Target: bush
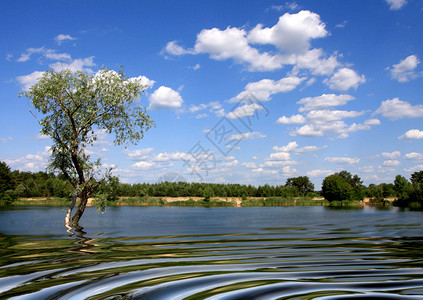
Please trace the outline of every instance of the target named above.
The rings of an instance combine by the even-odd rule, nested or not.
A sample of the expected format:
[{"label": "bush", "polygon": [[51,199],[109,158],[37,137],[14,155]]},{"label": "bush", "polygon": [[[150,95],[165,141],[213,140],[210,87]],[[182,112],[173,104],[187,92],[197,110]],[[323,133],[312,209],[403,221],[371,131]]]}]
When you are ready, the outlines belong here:
[{"label": "bush", "polygon": [[4,205],[10,205],[15,201],[18,199],[18,194],[14,191],[16,190],[7,190],[1,194],[0,195],[0,202]]}]

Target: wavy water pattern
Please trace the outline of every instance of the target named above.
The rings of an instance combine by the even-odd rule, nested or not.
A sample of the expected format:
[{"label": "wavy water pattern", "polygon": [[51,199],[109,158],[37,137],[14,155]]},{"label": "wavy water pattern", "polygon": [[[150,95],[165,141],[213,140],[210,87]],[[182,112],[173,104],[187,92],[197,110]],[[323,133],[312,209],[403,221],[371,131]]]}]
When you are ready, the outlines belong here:
[{"label": "wavy water pattern", "polygon": [[[186,299],[222,299],[226,300],[249,299],[423,299],[423,239],[422,212],[390,210],[332,210],[322,207],[288,208],[220,208],[212,209],[190,208],[165,209],[123,208],[108,211],[105,216],[96,216],[94,210],[85,227],[65,234],[36,218],[43,213],[34,208],[22,211],[0,211],[0,299]],[[18,217],[27,218],[32,215],[33,227],[38,224],[38,234],[23,225],[18,229],[12,224]],[[121,226],[115,226],[122,215],[126,217]],[[61,211],[52,210],[57,216],[57,221],[63,216]],[[103,223],[102,218],[114,220],[108,224]],[[49,221],[56,222],[56,216]]]}]

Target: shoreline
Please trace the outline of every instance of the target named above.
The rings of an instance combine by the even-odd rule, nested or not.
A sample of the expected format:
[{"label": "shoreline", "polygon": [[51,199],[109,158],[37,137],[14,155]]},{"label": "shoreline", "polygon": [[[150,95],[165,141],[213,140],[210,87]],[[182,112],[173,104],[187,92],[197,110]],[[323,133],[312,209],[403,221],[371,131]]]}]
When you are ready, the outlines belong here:
[{"label": "shoreline", "polygon": [[[107,206],[197,206],[230,207],[272,206],[328,206],[332,204],[322,197],[309,198],[305,197],[286,198],[272,197],[248,197],[244,200],[240,197],[211,197],[209,201],[204,201],[204,197],[119,197],[117,201],[109,202]],[[31,198],[21,198],[10,206],[61,206],[66,207],[70,205],[70,200],[66,199],[33,197]],[[331,206],[354,206],[358,207],[371,206],[369,197],[363,200],[349,202],[339,203]],[[87,207],[97,206],[94,198],[88,198]],[[387,205],[393,202],[396,198],[386,198]],[[78,205],[79,200],[78,198],[76,205]]]}]

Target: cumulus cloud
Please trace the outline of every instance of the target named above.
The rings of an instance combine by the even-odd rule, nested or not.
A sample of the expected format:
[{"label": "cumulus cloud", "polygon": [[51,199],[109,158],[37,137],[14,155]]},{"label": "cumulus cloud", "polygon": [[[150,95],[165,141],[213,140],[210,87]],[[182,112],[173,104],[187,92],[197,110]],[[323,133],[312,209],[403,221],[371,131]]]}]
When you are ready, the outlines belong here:
[{"label": "cumulus cloud", "polygon": [[306,122],[306,118],[303,116],[299,114],[288,117],[283,116],[277,119],[276,124],[303,124]]},{"label": "cumulus cloud", "polygon": [[249,69],[252,71],[270,71],[282,68],[283,62],[280,56],[266,53],[261,53],[256,49],[250,46],[247,39],[247,32],[243,29],[232,27],[228,27],[227,29],[223,30],[215,28],[202,30],[197,36],[197,40],[194,48],[195,54],[204,53],[209,54],[212,59],[219,60],[234,59],[236,62],[249,64]]},{"label": "cumulus cloud", "polygon": [[407,102],[399,100],[399,98],[395,98],[391,100],[387,100],[382,102],[380,107],[373,114],[381,114],[386,117],[392,120],[395,120],[403,118],[414,118],[423,117],[423,105],[416,105],[414,106]]},{"label": "cumulus cloud", "polygon": [[401,154],[400,151],[394,151],[392,152],[383,152],[381,155],[386,158],[391,159],[395,159],[399,158]]},{"label": "cumulus cloud", "polygon": [[325,94],[315,97],[309,97],[303,98],[296,103],[304,105],[298,109],[302,112],[322,109],[330,107],[344,105],[350,101],[356,99],[353,96],[345,94],[338,95],[332,94]]},{"label": "cumulus cloud", "polygon": [[419,76],[421,76],[421,74],[416,73],[415,70],[418,65],[420,62],[416,55],[411,55],[409,56],[403,60],[401,60],[398,64],[394,64],[390,69],[391,75],[391,77],[401,83],[406,82]]},{"label": "cumulus cloud", "polygon": [[248,140],[252,139],[265,138],[266,136],[266,135],[259,132],[249,132],[247,133],[237,134],[231,135],[225,138],[225,139],[230,141],[233,140]]},{"label": "cumulus cloud", "polygon": [[413,152],[407,154],[406,153],[405,158],[412,160],[419,161],[423,161],[423,153]]},{"label": "cumulus cloud", "polygon": [[383,166],[389,166],[387,167],[392,166],[390,167],[395,166],[401,165],[399,164],[401,163],[397,160],[386,160],[383,162]]},{"label": "cumulus cloud", "polygon": [[58,45],[61,45],[61,43],[67,40],[75,40],[77,39],[67,34],[60,34],[55,37],[55,41],[56,41]]},{"label": "cumulus cloud", "polygon": [[245,117],[249,117],[253,116],[256,112],[257,111],[261,111],[264,109],[263,106],[256,103],[251,103],[253,104],[249,104],[238,107],[233,111],[232,111],[226,115],[229,119],[237,119]]},{"label": "cumulus cloud", "polygon": [[229,101],[234,102],[238,102],[252,97],[260,101],[269,101],[272,95],[280,93],[285,93],[289,92],[293,90],[307,78],[303,77],[298,77],[294,75],[290,75],[277,81],[269,79],[263,79],[257,82],[253,82],[249,83],[245,86],[245,90]]},{"label": "cumulus cloud", "polygon": [[176,55],[193,54],[193,50],[187,50],[182,47],[178,45],[176,41],[170,41],[172,42],[168,42],[165,48],[165,51],[169,53],[169,54]]},{"label": "cumulus cloud", "polygon": [[328,33],[325,28],[325,24],[320,20],[320,16],[318,14],[305,10],[293,14],[286,13],[280,17],[277,24],[270,28],[263,28],[263,24],[259,24],[248,34],[248,40],[253,43],[262,44],[271,44],[284,51],[289,52],[295,52],[307,50],[310,46],[310,40],[313,39],[326,37]]},{"label": "cumulus cloud", "polygon": [[38,54],[43,58],[45,58],[51,60],[58,60],[63,61],[70,60],[71,56],[67,53],[58,53],[55,51],[57,50],[45,48],[43,45],[43,47],[37,48],[28,48],[25,53],[22,53],[20,57],[17,60],[17,62],[25,62],[30,60],[32,55],[34,54]]},{"label": "cumulus cloud", "polygon": [[344,91],[351,89],[349,88],[353,88],[357,89],[359,85],[365,82],[366,82],[365,76],[363,75],[359,75],[353,70],[349,68],[341,68],[329,79],[324,80],[324,83],[328,85],[331,89],[335,90]]},{"label": "cumulus cloud", "polygon": [[407,131],[405,134],[400,136],[399,139],[423,139],[423,131],[421,131],[417,129],[414,129]]},{"label": "cumulus cloud", "polygon": [[357,164],[361,161],[360,160],[359,158],[341,157],[328,157],[324,160],[327,161],[331,163],[345,164],[352,165]]},{"label": "cumulus cloud", "polygon": [[[313,74],[330,75],[339,64],[336,54],[326,57],[322,49],[311,49],[311,40],[326,37],[328,33],[325,28],[325,24],[321,20],[319,14],[304,10],[294,14],[285,13],[273,27],[265,27],[261,24],[257,25],[249,32],[242,28],[228,27],[223,30],[216,28],[204,29],[197,35],[197,39],[193,48],[183,48],[175,41],[171,41],[166,45],[165,52],[172,55],[199,54],[208,54],[213,60],[222,60],[233,59],[236,63],[247,64],[250,71],[271,71],[280,69],[285,65],[293,65],[302,69],[309,69]],[[279,52],[261,52],[252,46],[253,44],[272,45],[277,48]]]},{"label": "cumulus cloud", "polygon": [[146,160],[150,155],[154,149],[155,148],[142,148],[144,149],[130,150],[126,150],[124,151],[131,160]]},{"label": "cumulus cloud", "polygon": [[45,170],[48,164],[48,161],[51,154],[51,147],[45,147],[43,151],[35,154],[28,154],[24,156],[12,159],[5,159],[5,163],[13,169],[17,169],[23,171],[37,172]]},{"label": "cumulus cloud", "polygon": [[20,76],[16,78],[19,83],[21,86],[23,91],[29,91],[31,86],[32,86],[37,83],[39,79],[43,76],[45,72],[37,71],[35,71],[30,74],[21,76]]},{"label": "cumulus cloud", "polygon": [[302,148],[298,148],[298,144],[295,142],[290,142],[286,145],[281,147],[275,146],[273,147],[273,151],[280,152],[287,152],[302,153],[313,152],[318,151],[327,147],[327,146],[320,147],[314,146],[306,146]]},{"label": "cumulus cloud", "polygon": [[168,87],[162,86],[160,86],[154,93],[150,95],[149,100],[149,109],[154,110],[177,108],[181,107],[183,100],[179,93],[175,91]]},{"label": "cumulus cloud", "polygon": [[407,2],[406,0],[385,0],[390,7],[390,10],[398,10],[402,8]]},{"label": "cumulus cloud", "polygon": [[49,66],[56,72],[59,72],[63,70],[67,69],[73,72],[81,71],[89,73],[94,73],[93,69],[91,67],[97,66],[94,62],[94,56],[86,58],[78,59],[74,59],[66,63],[64,62],[57,62]]},{"label": "cumulus cloud", "polygon": [[327,176],[333,173],[333,171],[332,170],[328,170],[316,169],[318,170],[313,170],[306,172],[306,175],[310,177],[316,177]]}]

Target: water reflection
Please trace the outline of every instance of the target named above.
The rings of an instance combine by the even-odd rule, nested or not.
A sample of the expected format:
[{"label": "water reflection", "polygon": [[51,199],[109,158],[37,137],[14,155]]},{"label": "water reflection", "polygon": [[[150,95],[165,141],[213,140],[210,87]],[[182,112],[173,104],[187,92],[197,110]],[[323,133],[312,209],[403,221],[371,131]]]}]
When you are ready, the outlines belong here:
[{"label": "water reflection", "polygon": [[[235,210],[219,209],[147,210],[132,208],[132,222],[126,220],[121,223],[135,224],[126,231],[139,234],[122,234],[126,228],[102,226],[88,222],[86,228],[78,227],[63,235],[11,234],[0,234],[0,298],[23,299],[230,299],[347,299],[351,297],[386,299],[421,299],[423,295],[423,234],[421,222],[422,213],[416,212],[382,211],[350,211],[307,208],[274,211],[261,209]],[[109,211],[109,217],[122,217],[122,210]],[[0,228],[7,232],[12,230],[0,222]],[[165,226],[170,223],[175,226],[150,229],[154,226]],[[172,222],[164,220],[173,217]],[[92,229],[101,227],[101,231]]]}]

